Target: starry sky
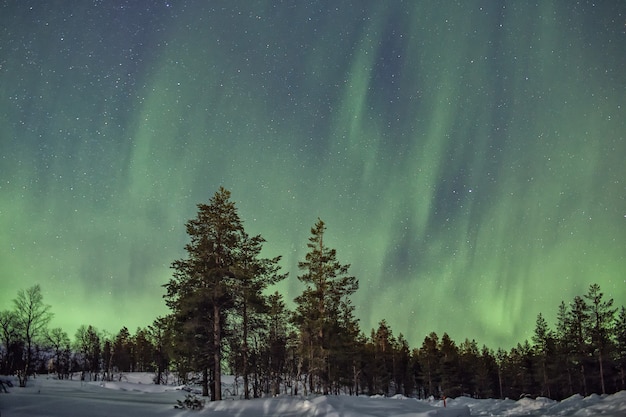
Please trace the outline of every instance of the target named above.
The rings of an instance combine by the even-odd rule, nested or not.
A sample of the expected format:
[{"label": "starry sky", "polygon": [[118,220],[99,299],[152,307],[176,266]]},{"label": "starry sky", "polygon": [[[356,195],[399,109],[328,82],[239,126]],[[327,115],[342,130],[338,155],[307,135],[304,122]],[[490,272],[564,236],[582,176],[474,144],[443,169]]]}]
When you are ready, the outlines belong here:
[{"label": "starry sky", "polygon": [[553,324],[560,301],[569,302],[595,282],[620,307],[626,299],[626,1],[580,2],[339,0],[91,1],[38,2],[0,1],[0,309],[9,308],[18,291],[38,283],[55,316],[50,326],[64,328],[71,336],[82,323],[115,334],[124,325],[132,331],[167,313],[162,285],[173,275],[169,264],[185,255],[185,224],[221,185],[231,191],[247,232],[265,237],[264,256],[282,255],[282,269],[291,275],[276,288],[290,301],[302,291],[296,263],[304,258],[309,231],[319,216],[327,225],[325,241],[361,282],[353,301],[365,334],[383,318],[415,348],[431,330],[460,342],[467,337],[493,348],[510,347],[531,337],[539,311]]}]

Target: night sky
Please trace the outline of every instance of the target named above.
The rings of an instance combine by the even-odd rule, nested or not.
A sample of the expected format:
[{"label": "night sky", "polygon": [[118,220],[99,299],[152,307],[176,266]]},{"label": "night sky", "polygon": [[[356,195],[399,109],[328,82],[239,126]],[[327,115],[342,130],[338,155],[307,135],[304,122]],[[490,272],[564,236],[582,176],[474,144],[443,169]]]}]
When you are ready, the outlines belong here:
[{"label": "night sky", "polygon": [[260,234],[266,239],[265,256],[283,255],[282,268],[291,276],[277,287],[289,301],[301,293],[297,262],[304,259],[309,231],[319,217],[327,223],[325,242],[361,282],[353,300],[366,335],[383,318],[415,348],[430,331],[505,349],[531,337],[539,311],[553,324],[559,303],[584,294],[593,282],[620,307],[626,303],[626,2],[520,1],[250,1],[0,1],[0,310],[9,309],[18,291],[39,283],[55,315],[51,324],[73,335],[82,323],[116,334],[123,325],[133,331],[167,312],[162,296],[174,260],[185,256],[185,224],[221,185],[231,191],[248,234]]}]

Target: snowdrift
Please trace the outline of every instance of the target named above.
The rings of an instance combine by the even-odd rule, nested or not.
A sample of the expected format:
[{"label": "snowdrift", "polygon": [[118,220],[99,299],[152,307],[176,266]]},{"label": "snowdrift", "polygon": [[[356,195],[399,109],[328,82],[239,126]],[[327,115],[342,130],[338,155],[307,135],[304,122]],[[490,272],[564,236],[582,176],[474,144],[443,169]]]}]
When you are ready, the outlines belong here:
[{"label": "snowdrift", "polygon": [[0,413],[3,417],[38,416],[61,417],[85,416],[92,417],[105,416],[109,417],[130,416],[136,417],[169,416],[267,417],[272,416],[299,417],[407,417],[530,416],[595,416],[618,417],[626,416],[626,391],[606,396],[593,395],[586,397],[576,395],[559,402],[545,398],[513,400],[480,400],[464,397],[447,400],[445,409],[442,401],[421,401],[400,396],[389,398],[379,397],[321,396],[308,398],[284,396],[272,398],[245,400],[226,400],[219,402],[208,402],[202,411],[174,409],[174,405],[188,394],[182,387],[167,385],[153,385],[151,374],[128,374],[118,382],[96,382],[64,381],[43,377],[31,380],[27,388],[12,387],[8,394],[0,393]]}]

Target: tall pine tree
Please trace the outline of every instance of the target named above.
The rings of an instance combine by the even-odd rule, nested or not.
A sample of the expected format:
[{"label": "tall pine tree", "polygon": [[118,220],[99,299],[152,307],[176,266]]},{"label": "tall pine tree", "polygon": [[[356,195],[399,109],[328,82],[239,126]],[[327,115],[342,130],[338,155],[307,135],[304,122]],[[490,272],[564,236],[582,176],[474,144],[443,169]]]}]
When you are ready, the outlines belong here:
[{"label": "tall pine tree", "polygon": [[589,321],[589,331],[593,352],[597,354],[600,378],[601,390],[602,395],[606,393],[604,369],[604,359],[610,344],[610,339],[612,331],[612,327],[617,309],[612,307],[613,303],[613,299],[603,300],[604,294],[602,293],[598,284],[591,284],[585,297],[590,302],[587,304]]},{"label": "tall pine tree", "polygon": [[[336,258],[336,250],[327,247],[324,243],[324,233],[326,229],[324,222],[319,219],[311,230],[311,236],[307,245],[309,249],[304,261],[299,262],[298,266],[302,273],[297,278],[307,286],[301,295],[294,299],[297,305],[294,320],[299,329],[301,338],[301,356],[308,359],[308,366],[309,386],[312,391],[330,392],[330,363],[329,359],[333,349],[333,340],[338,336],[343,323],[353,321],[346,319],[345,314],[352,315],[351,305],[347,300],[358,288],[358,282],[356,278],[348,275],[349,265],[341,265]],[[341,324],[342,310],[344,320]]]},{"label": "tall pine tree", "polygon": [[174,276],[165,286],[167,290],[166,303],[171,308],[180,324],[187,330],[187,336],[182,339],[190,344],[188,351],[195,353],[198,366],[203,367],[203,395],[208,395],[208,384],[209,372],[212,376],[211,393],[211,400],[221,400],[221,371],[223,324],[225,312],[233,303],[232,291],[235,277],[234,271],[243,234],[243,226],[234,203],[230,200],[231,192],[221,187],[210,200],[209,204],[199,204],[197,216],[186,223],[186,231],[192,241],[185,246],[188,257],[173,262]]}]

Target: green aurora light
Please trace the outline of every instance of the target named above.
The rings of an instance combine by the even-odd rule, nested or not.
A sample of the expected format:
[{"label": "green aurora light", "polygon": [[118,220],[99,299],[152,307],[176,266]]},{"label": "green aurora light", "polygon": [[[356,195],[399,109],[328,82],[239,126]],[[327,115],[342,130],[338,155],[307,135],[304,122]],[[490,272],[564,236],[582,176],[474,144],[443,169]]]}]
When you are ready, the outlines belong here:
[{"label": "green aurora light", "polygon": [[358,3],[327,1],[301,3],[264,1],[170,2],[128,4],[69,2],[56,6],[5,1],[0,8],[0,309],[8,308],[18,290],[39,283],[55,315],[52,325],[64,327],[71,335],[82,323],[115,333],[124,325],[133,330],[166,313],[161,286],[171,277],[170,262],[184,255],[185,223],[221,184],[232,192],[249,233],[265,236],[267,256],[283,255],[283,270],[291,275],[278,289],[289,301],[301,292],[296,264],[304,257],[309,230],[319,216],[328,224],[327,241],[362,284],[353,301],[365,333],[384,318],[416,348],[430,331],[448,332],[455,341],[472,338],[491,347],[509,347],[530,337],[539,311],[553,322],[559,302],[583,294],[593,281],[620,305],[626,304],[626,3],[546,2],[534,6],[513,2],[432,3],[369,0]]}]

